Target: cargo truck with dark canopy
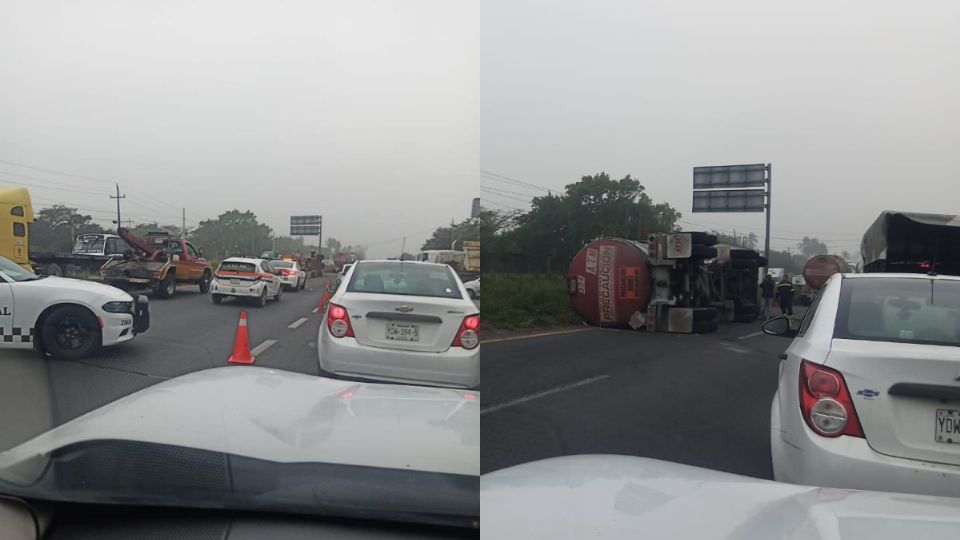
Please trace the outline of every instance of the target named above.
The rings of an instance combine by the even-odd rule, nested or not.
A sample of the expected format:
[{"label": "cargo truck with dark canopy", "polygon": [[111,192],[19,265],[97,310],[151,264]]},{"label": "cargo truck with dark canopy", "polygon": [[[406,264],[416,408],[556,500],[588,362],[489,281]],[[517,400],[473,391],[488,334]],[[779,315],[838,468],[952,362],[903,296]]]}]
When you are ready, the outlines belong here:
[{"label": "cargo truck with dark canopy", "polygon": [[937,273],[951,275],[960,275],[960,216],[952,215],[889,211],[884,211],[864,234],[861,245],[861,252],[865,272]]}]

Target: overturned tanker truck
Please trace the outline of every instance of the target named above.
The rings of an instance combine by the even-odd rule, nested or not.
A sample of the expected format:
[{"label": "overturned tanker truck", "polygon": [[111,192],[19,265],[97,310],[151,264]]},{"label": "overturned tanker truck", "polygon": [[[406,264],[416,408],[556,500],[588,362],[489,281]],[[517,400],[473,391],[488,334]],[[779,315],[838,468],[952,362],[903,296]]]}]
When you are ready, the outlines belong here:
[{"label": "overturned tanker truck", "polygon": [[715,330],[722,321],[750,322],[758,318],[758,268],[766,266],[767,262],[757,251],[729,246],[718,246],[716,235],[701,232],[655,233],[645,242],[619,238],[601,238],[586,244],[573,259],[568,275],[568,291],[574,308],[587,323],[603,327],[644,328],[651,332],[707,333]]}]

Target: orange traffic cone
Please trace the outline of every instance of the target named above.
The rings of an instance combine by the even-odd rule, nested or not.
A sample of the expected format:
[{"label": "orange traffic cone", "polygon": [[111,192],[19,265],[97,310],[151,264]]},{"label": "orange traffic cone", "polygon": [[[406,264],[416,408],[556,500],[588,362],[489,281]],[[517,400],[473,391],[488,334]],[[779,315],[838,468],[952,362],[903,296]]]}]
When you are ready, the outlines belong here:
[{"label": "orange traffic cone", "polygon": [[324,291],[319,303],[317,307],[317,312],[322,312],[325,310],[326,306],[330,299],[330,296],[328,286],[329,281],[324,281],[323,286]]},{"label": "orange traffic cone", "polygon": [[241,311],[238,325],[238,329],[235,340],[232,354],[228,360],[228,363],[243,364],[253,364],[255,359],[251,354],[246,316],[246,311]]}]

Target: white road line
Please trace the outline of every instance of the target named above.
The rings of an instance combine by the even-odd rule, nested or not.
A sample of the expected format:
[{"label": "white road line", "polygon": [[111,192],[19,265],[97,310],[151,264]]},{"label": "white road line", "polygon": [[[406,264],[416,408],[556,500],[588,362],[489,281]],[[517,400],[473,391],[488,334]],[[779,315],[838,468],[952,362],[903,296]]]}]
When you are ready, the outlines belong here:
[{"label": "white road line", "polygon": [[314,308],[312,311],[312,313],[317,313],[319,310],[319,308]]},{"label": "white road line", "polygon": [[746,354],[750,352],[749,350],[732,344],[721,342],[720,346],[730,351],[742,354]]},{"label": "white road line", "polygon": [[566,385],[559,386],[554,388],[532,394],[485,408],[481,410],[481,414],[493,412],[514,406],[523,403],[541,398],[553,394],[569,390],[608,378],[609,374],[605,374],[586,379]]},{"label": "white road line", "polygon": [[255,356],[259,355],[278,342],[279,340],[269,339],[263,342],[251,350],[251,355]]},{"label": "white road line", "polygon": [[308,320],[307,318],[301,318],[287,326],[291,329],[295,329],[297,328]]},{"label": "white road line", "polygon": [[763,332],[755,332],[753,333],[741,336],[740,336],[736,339],[740,339],[740,340],[758,336],[763,335]]}]

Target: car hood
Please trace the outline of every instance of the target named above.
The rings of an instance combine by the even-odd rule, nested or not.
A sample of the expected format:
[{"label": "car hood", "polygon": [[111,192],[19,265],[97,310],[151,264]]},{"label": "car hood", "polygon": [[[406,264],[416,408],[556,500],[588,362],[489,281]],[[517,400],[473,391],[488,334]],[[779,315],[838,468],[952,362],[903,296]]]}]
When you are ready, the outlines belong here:
[{"label": "car hood", "polygon": [[38,280],[22,282],[17,286],[34,287],[41,288],[47,292],[57,289],[72,293],[81,292],[103,297],[116,301],[132,301],[132,297],[122,290],[112,286],[97,282],[77,279],[49,276]]},{"label": "car hood", "polygon": [[459,475],[479,475],[479,393],[437,388],[355,383],[259,367],[231,366],[195,372],[156,384],[90,412],[0,454],[0,481],[23,485],[37,476],[37,458],[70,446],[97,441],[135,441],[228,454],[279,463],[324,463]]},{"label": "car hood", "polygon": [[675,538],[765,540],[773,538],[807,540],[935,538],[957,537],[960,532],[960,499],[801,486],[764,480],[646,458],[599,455],[586,455],[550,459],[509,468],[481,476],[482,537],[494,539],[615,539],[641,537],[646,539]]}]

